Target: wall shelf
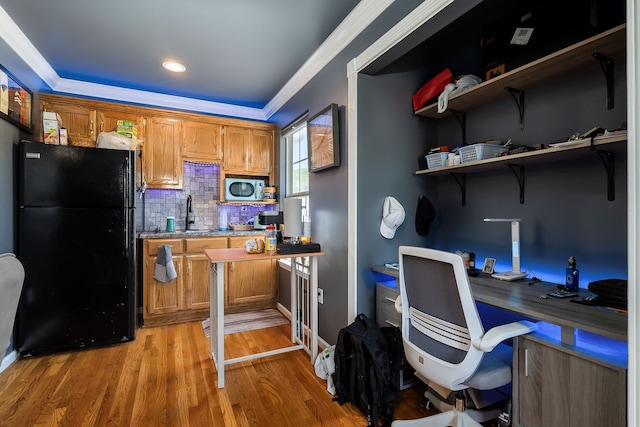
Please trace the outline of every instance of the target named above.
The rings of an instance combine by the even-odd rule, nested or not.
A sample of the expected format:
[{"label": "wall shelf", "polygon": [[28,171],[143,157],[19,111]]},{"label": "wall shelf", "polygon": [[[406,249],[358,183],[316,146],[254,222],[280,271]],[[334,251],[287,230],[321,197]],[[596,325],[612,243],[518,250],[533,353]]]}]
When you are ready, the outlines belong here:
[{"label": "wall shelf", "polygon": [[583,69],[600,65],[594,54],[614,59],[624,56],[626,52],[626,24],[622,24],[609,30],[551,54],[478,85],[452,97],[448,101],[449,110],[439,114],[437,102],[416,111],[415,115],[438,119],[446,118],[452,115],[451,110],[458,111],[468,111],[509,96],[510,92],[504,88],[511,88],[523,91],[551,81]]},{"label": "wall shelf", "polygon": [[614,159],[615,153],[621,153],[626,151],[627,133],[618,135],[595,137],[592,142],[591,138],[576,140],[573,144],[559,147],[552,147],[533,151],[498,157],[450,166],[416,171],[415,175],[427,175],[436,176],[449,175],[454,177],[460,186],[462,194],[462,204],[465,205],[466,195],[466,182],[464,178],[465,174],[492,171],[504,166],[509,167],[517,177],[520,190],[520,203],[524,203],[524,166],[538,164],[546,164],[574,159],[580,157],[593,156],[595,152],[600,156],[605,164],[607,176],[607,192],[609,201],[614,200]]}]

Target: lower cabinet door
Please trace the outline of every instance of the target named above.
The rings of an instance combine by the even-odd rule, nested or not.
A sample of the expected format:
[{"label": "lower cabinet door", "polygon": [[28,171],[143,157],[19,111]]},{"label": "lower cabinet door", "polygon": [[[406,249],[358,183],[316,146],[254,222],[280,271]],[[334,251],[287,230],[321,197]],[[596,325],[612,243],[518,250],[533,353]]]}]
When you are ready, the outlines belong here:
[{"label": "lower cabinet door", "polygon": [[[182,309],[183,305],[183,291],[182,256],[173,256],[172,258],[177,274],[177,278],[167,283],[160,282],[153,278],[153,270],[147,276],[149,294],[147,298],[147,306],[145,312],[151,315],[158,314],[172,313]],[[150,257],[148,265],[155,266],[156,257]]]},{"label": "lower cabinet door", "polygon": [[561,426],[566,427],[624,427],[626,423],[626,370],[580,354],[530,339],[525,336],[517,338],[518,364],[518,377],[515,382],[518,388],[518,401],[516,405],[519,417],[518,425],[529,427]]},{"label": "lower cabinet door", "polygon": [[186,289],[186,310],[208,309],[210,300],[209,271],[210,263],[206,255],[202,254],[194,254],[192,255],[185,255],[185,259],[187,264],[187,272],[186,276],[187,280]]},{"label": "lower cabinet door", "polygon": [[[261,303],[276,302],[277,298],[277,283],[276,279],[277,269],[277,260],[261,260],[259,261],[233,262],[227,263],[227,269],[226,273],[227,277],[226,289],[227,301],[227,306],[246,305]],[[229,247],[234,248],[243,247],[247,237],[235,237],[229,239]]]}]

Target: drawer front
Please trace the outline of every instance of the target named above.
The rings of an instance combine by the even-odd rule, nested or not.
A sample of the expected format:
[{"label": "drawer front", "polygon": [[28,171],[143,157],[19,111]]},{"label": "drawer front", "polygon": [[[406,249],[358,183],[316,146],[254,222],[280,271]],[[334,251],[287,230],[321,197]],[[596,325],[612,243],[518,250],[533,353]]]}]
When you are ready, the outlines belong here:
[{"label": "drawer front", "polygon": [[376,286],[376,323],[379,327],[390,326],[401,327],[401,314],[396,311],[395,306],[395,301],[399,294],[399,290],[377,283]]},{"label": "drawer front", "polygon": [[185,249],[186,253],[202,253],[206,249],[218,249],[227,247],[227,237],[212,237],[206,238],[185,239]]},{"label": "drawer front", "polygon": [[158,248],[163,245],[170,245],[171,249],[172,255],[179,254],[183,253],[182,244],[182,239],[147,239],[148,251],[148,255],[154,256],[158,254]]}]

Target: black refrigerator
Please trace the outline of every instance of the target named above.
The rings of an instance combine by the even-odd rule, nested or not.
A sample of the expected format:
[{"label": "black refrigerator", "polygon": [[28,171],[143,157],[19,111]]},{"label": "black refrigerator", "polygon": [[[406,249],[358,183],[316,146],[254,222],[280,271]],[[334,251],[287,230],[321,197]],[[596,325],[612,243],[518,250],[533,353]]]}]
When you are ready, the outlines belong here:
[{"label": "black refrigerator", "polygon": [[135,152],[128,151],[68,146],[46,145],[41,143],[21,142],[18,148],[18,255],[25,268],[25,281],[19,305],[16,330],[17,348],[22,357],[133,340],[137,330],[136,303],[137,296],[135,238]]}]

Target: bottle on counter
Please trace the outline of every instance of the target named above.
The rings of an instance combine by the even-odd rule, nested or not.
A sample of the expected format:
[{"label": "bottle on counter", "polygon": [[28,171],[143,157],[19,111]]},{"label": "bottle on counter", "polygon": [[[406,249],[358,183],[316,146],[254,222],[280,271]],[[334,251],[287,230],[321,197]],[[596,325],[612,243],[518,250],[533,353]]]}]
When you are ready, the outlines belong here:
[{"label": "bottle on counter", "polygon": [[277,252],[277,232],[274,224],[270,224],[272,225],[268,225],[265,231],[265,253],[269,255],[275,255]]}]

